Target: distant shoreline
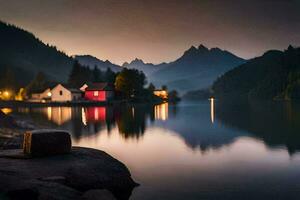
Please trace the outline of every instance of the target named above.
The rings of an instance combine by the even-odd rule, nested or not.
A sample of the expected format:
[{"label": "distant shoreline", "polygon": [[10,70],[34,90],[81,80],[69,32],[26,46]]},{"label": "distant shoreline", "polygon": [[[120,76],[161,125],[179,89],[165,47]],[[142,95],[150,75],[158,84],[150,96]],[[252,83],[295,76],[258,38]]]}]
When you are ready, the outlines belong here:
[{"label": "distant shoreline", "polygon": [[146,102],[137,102],[125,100],[113,100],[115,101],[99,102],[88,101],[68,102],[43,102],[45,103],[39,102],[17,101],[0,101],[0,108],[9,107],[9,108],[14,107],[61,107],[59,106],[72,107],[83,106],[87,107],[92,106],[111,106],[125,104],[130,104],[134,105],[139,104],[152,104],[154,105],[164,103],[164,101]]}]

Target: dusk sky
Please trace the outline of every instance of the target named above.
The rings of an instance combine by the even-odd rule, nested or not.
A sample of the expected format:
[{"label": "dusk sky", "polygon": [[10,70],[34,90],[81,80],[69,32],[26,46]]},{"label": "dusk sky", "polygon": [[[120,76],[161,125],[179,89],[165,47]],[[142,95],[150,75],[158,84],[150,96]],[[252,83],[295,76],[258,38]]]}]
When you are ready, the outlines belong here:
[{"label": "dusk sky", "polygon": [[0,19],[18,26],[32,32],[46,43],[55,45],[69,55],[80,54],[89,54],[104,60],[108,59],[114,63],[121,64],[126,61],[130,61],[137,57],[147,62],[155,63],[172,61],[182,55],[184,51],[192,45],[197,46],[201,43],[209,47],[218,47],[232,52],[244,58],[249,58],[260,55],[268,49],[285,49],[290,44],[300,47],[300,0],[259,0],[255,1],[237,0],[156,0],[132,0],[128,1],[112,0],[0,0]]}]

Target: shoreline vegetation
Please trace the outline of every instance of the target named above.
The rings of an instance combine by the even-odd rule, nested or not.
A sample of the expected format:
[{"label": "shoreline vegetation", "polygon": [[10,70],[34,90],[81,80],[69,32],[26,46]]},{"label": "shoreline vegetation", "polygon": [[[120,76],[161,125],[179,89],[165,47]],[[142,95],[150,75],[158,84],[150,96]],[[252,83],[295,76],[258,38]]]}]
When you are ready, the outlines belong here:
[{"label": "shoreline vegetation", "polygon": [[82,66],[76,61],[75,61],[67,83],[59,83],[51,80],[42,73],[38,73],[34,79],[26,86],[18,86],[13,82],[13,78],[9,78],[10,81],[6,81],[7,77],[13,77],[13,75],[0,79],[0,100],[3,105],[7,100],[8,104],[21,105],[44,105],[42,104],[51,105],[105,105],[123,103],[161,103],[166,101],[174,103],[180,101],[177,90],[168,91],[168,87],[164,85],[158,90],[151,82],[147,87],[147,78],[143,72],[135,69],[129,69],[125,68],[121,71],[116,73],[110,70],[110,68],[104,73],[95,66],[93,71],[87,66]]}]

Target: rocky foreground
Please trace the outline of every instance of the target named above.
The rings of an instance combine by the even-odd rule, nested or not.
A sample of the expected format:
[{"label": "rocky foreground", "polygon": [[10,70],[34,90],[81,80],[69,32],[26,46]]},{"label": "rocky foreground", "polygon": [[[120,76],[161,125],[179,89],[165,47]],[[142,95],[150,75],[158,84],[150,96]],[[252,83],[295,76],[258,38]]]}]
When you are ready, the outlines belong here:
[{"label": "rocky foreground", "polygon": [[72,199],[128,199],[133,189],[137,185],[132,179],[129,171],[126,166],[103,151],[93,149],[77,147],[73,147],[70,154],[60,155],[38,158],[28,158],[20,156],[23,153],[18,150],[6,150],[0,152],[0,189],[1,193],[12,199]]},{"label": "rocky foreground", "polygon": [[[23,141],[23,137],[19,135],[0,140],[0,171],[0,200],[4,199],[57,200],[113,200],[111,199],[125,200],[129,199],[133,188],[139,185],[134,182],[128,169],[124,164],[102,151],[88,148],[72,147],[68,140],[62,140],[62,136],[47,131],[37,132],[31,131],[28,141],[24,140],[24,149],[21,149]],[[5,126],[0,127],[2,131],[11,130],[14,125],[9,118],[5,123]],[[2,116],[2,121],[0,115],[0,122],[8,119]],[[67,152],[65,148],[70,148]],[[28,153],[24,150],[27,148]]]}]

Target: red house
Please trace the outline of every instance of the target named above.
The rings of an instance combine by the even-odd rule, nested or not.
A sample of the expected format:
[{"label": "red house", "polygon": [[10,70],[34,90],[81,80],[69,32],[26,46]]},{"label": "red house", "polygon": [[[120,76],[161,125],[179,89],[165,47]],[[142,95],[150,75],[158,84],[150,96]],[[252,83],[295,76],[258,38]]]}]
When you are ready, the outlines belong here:
[{"label": "red house", "polygon": [[114,97],[114,88],[112,84],[104,83],[94,83],[92,84],[88,84],[88,86],[89,87],[85,88],[85,95],[84,95],[86,100],[95,101],[108,101],[113,99]]}]

